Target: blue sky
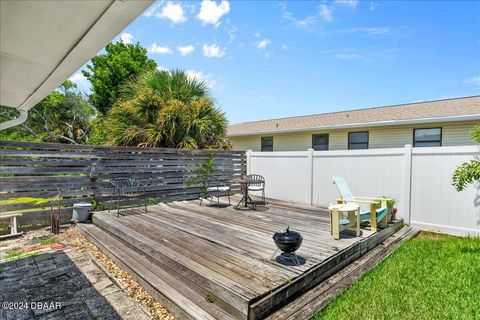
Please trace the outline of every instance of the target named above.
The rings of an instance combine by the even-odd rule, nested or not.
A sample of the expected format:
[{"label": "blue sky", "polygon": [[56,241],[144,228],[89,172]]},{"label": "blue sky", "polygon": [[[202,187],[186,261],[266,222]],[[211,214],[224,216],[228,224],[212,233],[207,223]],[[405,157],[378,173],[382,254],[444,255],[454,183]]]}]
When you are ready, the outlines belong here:
[{"label": "blue sky", "polygon": [[[217,104],[226,114],[231,123],[328,112],[480,94],[480,1],[378,1],[332,0],[328,1],[289,1],[285,2],[267,1],[224,1],[184,2],[158,1],[128,26],[114,41],[138,42],[149,50],[149,55],[161,68],[189,70],[190,74],[206,81]],[[88,90],[88,82],[78,74],[72,77],[82,89]]]}]

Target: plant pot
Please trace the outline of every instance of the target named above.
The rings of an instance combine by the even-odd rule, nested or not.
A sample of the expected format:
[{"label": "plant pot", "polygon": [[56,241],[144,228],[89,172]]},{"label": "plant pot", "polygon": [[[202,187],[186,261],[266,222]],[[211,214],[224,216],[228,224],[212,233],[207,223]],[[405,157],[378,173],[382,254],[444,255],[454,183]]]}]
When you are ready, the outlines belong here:
[{"label": "plant pot", "polygon": [[397,207],[396,209],[395,207],[391,209],[391,220],[395,220],[397,219],[396,217],[397,211]]}]

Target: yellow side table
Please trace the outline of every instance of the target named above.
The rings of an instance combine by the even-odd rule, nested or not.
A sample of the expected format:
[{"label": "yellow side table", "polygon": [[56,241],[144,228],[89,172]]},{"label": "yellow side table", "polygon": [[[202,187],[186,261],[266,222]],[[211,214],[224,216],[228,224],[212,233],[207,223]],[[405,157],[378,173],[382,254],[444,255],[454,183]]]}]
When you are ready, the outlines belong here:
[{"label": "yellow side table", "polygon": [[[330,212],[331,232],[333,238],[337,240],[340,239],[340,232],[347,229],[354,230],[356,236],[360,236],[360,206],[352,204],[331,204],[328,208]],[[340,220],[344,219],[344,213],[348,213],[348,224],[344,224],[340,225]]]}]

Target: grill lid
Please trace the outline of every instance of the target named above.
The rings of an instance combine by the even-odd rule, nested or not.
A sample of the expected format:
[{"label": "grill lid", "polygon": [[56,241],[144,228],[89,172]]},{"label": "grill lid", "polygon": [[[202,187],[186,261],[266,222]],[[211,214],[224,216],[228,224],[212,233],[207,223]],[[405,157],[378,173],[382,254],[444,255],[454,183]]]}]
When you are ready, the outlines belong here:
[{"label": "grill lid", "polygon": [[298,232],[294,231],[291,231],[289,228],[291,227],[287,227],[285,232],[276,232],[273,237],[274,242],[287,243],[297,243],[302,241],[303,237]]}]

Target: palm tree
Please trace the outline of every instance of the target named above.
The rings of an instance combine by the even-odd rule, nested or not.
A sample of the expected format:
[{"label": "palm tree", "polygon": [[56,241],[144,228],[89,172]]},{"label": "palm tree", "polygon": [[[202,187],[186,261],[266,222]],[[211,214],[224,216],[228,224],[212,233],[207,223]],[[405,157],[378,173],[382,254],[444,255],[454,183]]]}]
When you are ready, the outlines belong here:
[{"label": "palm tree", "polygon": [[110,144],[114,145],[154,147],[187,148],[229,148],[229,143],[225,136],[227,121],[225,115],[219,108],[215,107],[213,99],[208,95],[208,89],[205,82],[190,78],[186,72],[177,70],[167,71],[154,70],[143,74],[125,84],[120,91],[120,98],[109,112],[107,119],[107,137]]}]

